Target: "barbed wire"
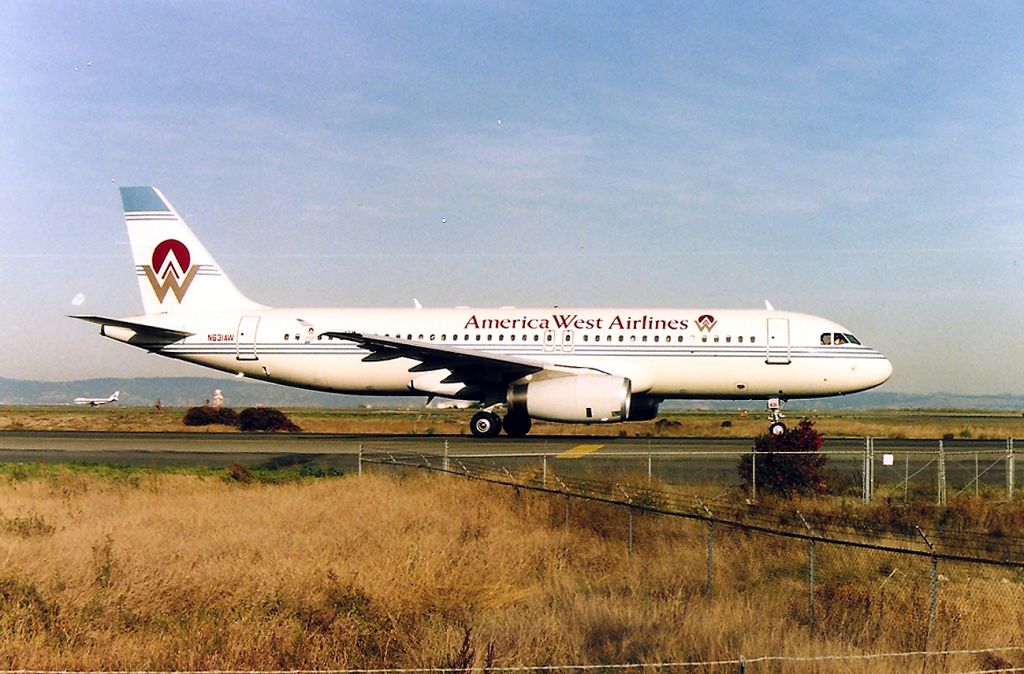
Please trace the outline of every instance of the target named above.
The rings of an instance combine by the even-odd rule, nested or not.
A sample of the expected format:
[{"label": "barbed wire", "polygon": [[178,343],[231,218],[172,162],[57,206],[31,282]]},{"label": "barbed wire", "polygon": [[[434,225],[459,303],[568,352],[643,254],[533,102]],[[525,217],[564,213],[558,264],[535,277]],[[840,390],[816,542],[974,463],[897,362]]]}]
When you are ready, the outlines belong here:
[{"label": "barbed wire", "polygon": [[[840,654],[797,656],[770,655],[699,661],[677,661],[646,663],[491,666],[487,668],[486,672],[546,672],[612,670],[623,671],[642,669],[661,669],[733,666],[767,663],[852,662],[857,661],[866,662],[889,659],[928,658],[1014,652],[1024,652],[1024,646],[997,646],[985,648],[852,654]],[[0,674],[448,674],[477,671],[471,668],[466,670],[449,667],[420,667],[413,668],[294,669],[282,670],[243,669],[191,670],[78,670],[0,669]],[[1003,668],[967,671],[954,674],[983,674],[1024,671],[1024,667],[1009,667]]]}]

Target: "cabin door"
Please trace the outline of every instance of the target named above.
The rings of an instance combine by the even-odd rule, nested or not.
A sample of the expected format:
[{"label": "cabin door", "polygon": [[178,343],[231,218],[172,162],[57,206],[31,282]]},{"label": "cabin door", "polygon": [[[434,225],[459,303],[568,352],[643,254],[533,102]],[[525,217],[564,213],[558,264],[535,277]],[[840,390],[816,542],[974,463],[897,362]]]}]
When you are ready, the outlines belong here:
[{"label": "cabin door", "polygon": [[791,363],[789,318],[767,318],[767,343],[766,364],[787,364]]},{"label": "cabin door", "polygon": [[253,361],[258,360],[256,349],[256,335],[260,316],[242,316],[238,326],[236,341],[236,359],[240,361]]}]

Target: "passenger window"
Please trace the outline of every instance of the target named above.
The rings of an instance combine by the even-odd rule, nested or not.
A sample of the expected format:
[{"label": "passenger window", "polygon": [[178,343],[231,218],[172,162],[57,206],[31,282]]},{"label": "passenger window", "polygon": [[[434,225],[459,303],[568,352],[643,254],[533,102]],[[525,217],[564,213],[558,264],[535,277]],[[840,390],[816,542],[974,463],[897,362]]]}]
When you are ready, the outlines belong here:
[{"label": "passenger window", "polygon": [[475,341],[481,341],[481,335],[479,334],[478,333],[475,337]]},{"label": "passenger window", "polygon": [[727,344],[728,343],[731,343],[731,334],[730,336],[726,336],[725,340]]},{"label": "passenger window", "polygon": [[737,339],[738,343],[743,343],[743,336],[738,336]]},{"label": "passenger window", "polygon": [[702,335],[701,337],[701,341],[705,343],[709,340],[708,339],[706,335]]},{"label": "passenger window", "polygon": [[285,335],[284,333],[284,340],[286,340],[286,341],[290,339],[290,335],[286,333]]},{"label": "passenger window", "polygon": [[630,341],[631,343],[635,343],[636,341],[636,335],[630,335]]},{"label": "passenger window", "polygon": [[647,335],[643,335],[642,338],[642,342],[646,343],[648,341],[648,337]]},{"label": "passenger window", "polygon": [[715,335],[713,339],[714,342],[717,343],[720,341],[720,337],[717,335]]},{"label": "passenger window", "polygon": [[755,343],[756,340],[754,336],[751,336],[749,341],[751,344]]},{"label": "passenger window", "polygon": [[823,333],[821,336],[821,345],[831,345],[831,333]]},{"label": "passenger window", "polygon": [[654,338],[654,342],[657,343],[659,342],[660,338],[658,335],[655,335]]},{"label": "passenger window", "polygon": [[619,335],[619,340],[618,340],[620,343],[624,341],[624,337],[623,335]]}]

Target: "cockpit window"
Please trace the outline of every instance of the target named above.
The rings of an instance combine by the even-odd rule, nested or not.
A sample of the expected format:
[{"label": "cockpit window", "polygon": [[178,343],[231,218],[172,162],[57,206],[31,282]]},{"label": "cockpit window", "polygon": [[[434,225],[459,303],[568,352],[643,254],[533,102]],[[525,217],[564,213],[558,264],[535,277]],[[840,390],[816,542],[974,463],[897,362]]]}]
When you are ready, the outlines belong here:
[{"label": "cockpit window", "polygon": [[844,345],[848,344],[861,345],[860,341],[853,335],[849,333],[823,333],[821,336],[821,344],[826,346],[831,345]]}]

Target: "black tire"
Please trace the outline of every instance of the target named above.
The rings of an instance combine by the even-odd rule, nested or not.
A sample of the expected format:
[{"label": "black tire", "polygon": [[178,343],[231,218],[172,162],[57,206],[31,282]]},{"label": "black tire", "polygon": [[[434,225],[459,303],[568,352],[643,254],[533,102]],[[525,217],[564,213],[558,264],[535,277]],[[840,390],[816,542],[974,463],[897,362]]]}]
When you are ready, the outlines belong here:
[{"label": "black tire", "polygon": [[503,425],[505,432],[508,436],[517,438],[526,436],[529,432],[532,426],[532,420],[527,414],[509,414],[504,417]]},{"label": "black tire", "polygon": [[480,438],[490,438],[498,436],[501,433],[502,425],[500,417],[492,412],[478,412],[472,417],[470,425],[471,431],[474,436]]},{"label": "black tire", "polygon": [[769,434],[775,436],[780,436],[786,433],[787,429],[786,425],[781,422],[772,422],[769,427]]}]

